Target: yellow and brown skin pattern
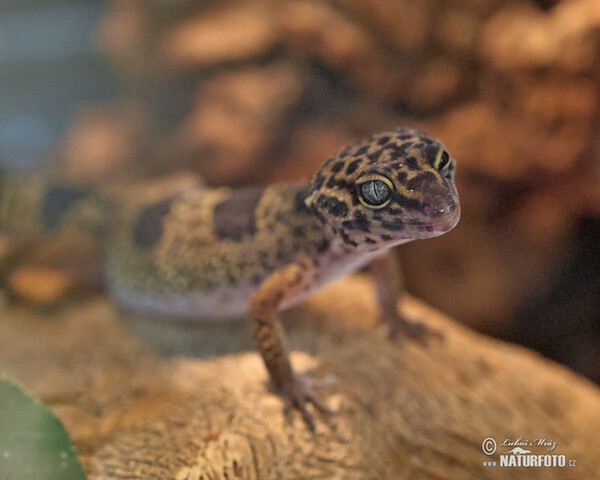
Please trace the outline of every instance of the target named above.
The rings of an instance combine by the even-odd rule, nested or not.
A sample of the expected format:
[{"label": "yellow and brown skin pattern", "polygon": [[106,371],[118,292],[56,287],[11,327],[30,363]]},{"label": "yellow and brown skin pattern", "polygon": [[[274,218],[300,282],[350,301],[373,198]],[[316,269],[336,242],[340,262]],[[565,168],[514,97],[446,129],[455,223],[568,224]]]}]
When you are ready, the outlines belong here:
[{"label": "yellow and brown skin pattern", "polygon": [[[390,255],[394,246],[413,240],[438,236],[452,229],[460,219],[460,206],[454,180],[456,168],[455,162],[440,141],[418,129],[400,128],[395,130],[380,133],[345,148],[328,160],[313,178],[306,204],[320,220],[329,244],[328,253],[333,252],[338,262],[343,263],[343,259],[355,255],[367,257],[378,291],[382,322],[387,326],[391,337],[422,337],[426,332],[422,325],[409,322],[396,311],[396,299],[403,287],[397,263]],[[300,409],[309,426],[313,425],[313,418],[307,413],[305,403],[311,401],[320,411],[325,409],[314,393],[314,383],[308,378],[294,377],[286,380],[281,388],[285,396]],[[289,360],[267,358],[263,353],[268,369],[270,364],[286,365],[289,372]]]},{"label": "yellow and brown skin pattern", "polygon": [[277,269],[302,257],[308,258],[317,257],[328,245],[320,222],[309,211],[304,202],[307,192],[307,184],[275,184],[265,187],[251,187],[233,191],[228,188],[191,189],[166,198],[129,202],[123,213],[123,218],[110,240],[107,268],[108,283],[112,295],[122,303],[136,309],[208,319],[243,316],[247,312],[249,296]]},{"label": "yellow and brown skin pattern", "polygon": [[412,240],[437,236],[453,228],[460,218],[460,206],[454,180],[457,165],[441,142],[423,131],[409,128],[400,128],[390,132],[382,132],[345,148],[326,162],[313,179],[309,201],[317,211],[330,238],[336,239],[339,248],[367,252],[376,251],[382,253],[371,260],[370,267],[377,289],[382,319],[392,337],[410,337],[421,338],[425,332],[422,325],[408,322],[396,311],[396,300],[403,289],[402,280],[394,252],[390,247]]},{"label": "yellow and brown skin pattern", "polygon": [[[334,279],[370,264],[379,294],[382,320],[392,337],[417,337],[425,333],[421,326],[407,322],[396,310],[396,299],[403,285],[395,263],[385,258],[394,246],[413,240],[441,235],[455,226],[460,216],[458,197],[454,183],[455,163],[441,142],[420,130],[401,128],[380,133],[345,148],[326,161],[309,183],[283,184],[241,189],[190,187],[168,192],[147,189],[104,202],[99,210],[105,213],[100,236],[105,245],[107,287],[114,300],[133,309],[211,320],[248,314],[258,347],[271,378],[289,406],[297,407],[309,427],[314,428],[314,420],[307,408],[308,403],[323,413],[329,410],[314,392],[323,382],[293,372],[278,313]],[[90,210],[91,194],[76,187],[54,186],[35,196],[43,212],[37,217],[45,229],[59,230],[79,220],[73,212]],[[6,197],[0,190],[0,206]]]}]

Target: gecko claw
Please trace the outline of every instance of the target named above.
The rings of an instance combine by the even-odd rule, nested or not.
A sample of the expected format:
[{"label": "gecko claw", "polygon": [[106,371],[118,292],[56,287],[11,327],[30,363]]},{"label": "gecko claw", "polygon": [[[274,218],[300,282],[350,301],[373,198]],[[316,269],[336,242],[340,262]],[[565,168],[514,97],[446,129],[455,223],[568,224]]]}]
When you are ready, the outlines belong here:
[{"label": "gecko claw", "polygon": [[290,412],[292,408],[298,409],[302,416],[304,422],[313,433],[315,430],[315,420],[313,415],[307,410],[307,406],[310,402],[318,412],[323,415],[331,415],[335,413],[326,403],[322,401],[316,393],[317,388],[326,387],[332,385],[336,381],[333,376],[329,376],[323,379],[314,379],[308,374],[295,375],[287,384],[282,387],[282,394],[285,404],[285,410],[286,414]]}]

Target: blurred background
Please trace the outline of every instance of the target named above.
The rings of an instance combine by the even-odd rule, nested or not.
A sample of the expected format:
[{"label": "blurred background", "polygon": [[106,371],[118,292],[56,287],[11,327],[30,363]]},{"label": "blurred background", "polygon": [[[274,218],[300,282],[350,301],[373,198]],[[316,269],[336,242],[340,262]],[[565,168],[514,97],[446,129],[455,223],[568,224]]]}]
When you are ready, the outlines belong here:
[{"label": "blurred background", "polygon": [[459,163],[457,182],[464,213],[458,228],[439,239],[411,243],[401,248],[408,291],[475,329],[530,347],[600,382],[600,0],[279,0],[262,1],[158,0],[3,0],[0,6],[0,161],[4,167],[54,167],[77,181],[101,185],[157,178],[183,170],[197,172],[211,185],[260,184],[309,177],[321,163],[343,145],[378,130],[403,125],[418,126],[441,138]]}]

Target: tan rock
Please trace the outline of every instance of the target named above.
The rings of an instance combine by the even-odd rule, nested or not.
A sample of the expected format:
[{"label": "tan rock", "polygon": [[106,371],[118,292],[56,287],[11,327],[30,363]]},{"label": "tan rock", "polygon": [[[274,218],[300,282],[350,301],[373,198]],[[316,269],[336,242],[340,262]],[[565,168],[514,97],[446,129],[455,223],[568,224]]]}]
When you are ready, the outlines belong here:
[{"label": "tan rock", "polygon": [[[374,291],[365,279],[355,276],[334,284],[286,314],[296,368],[300,370],[316,366],[318,375],[334,374],[339,382],[321,392],[338,414],[318,422],[316,435],[309,432],[295,412],[286,419],[282,413],[283,402],[269,390],[266,373],[258,354],[252,350],[249,329],[243,324],[204,329],[144,319],[146,335],[165,340],[165,333],[180,330],[182,339],[196,343],[197,358],[160,358],[145,349],[123,329],[113,309],[98,300],[46,316],[22,310],[2,312],[0,324],[0,360],[4,371],[46,401],[62,417],[78,448],[90,479],[124,477],[192,479],[208,478],[305,478],[309,476],[367,479],[422,478],[515,478],[513,468],[485,467],[482,462],[498,459],[504,439],[546,439],[557,443],[552,453],[576,460],[577,467],[519,469],[519,478],[563,479],[596,478],[600,472],[597,462],[600,396],[599,387],[524,349],[477,335],[413,299],[401,303],[405,313],[443,332],[445,340],[432,342],[426,347],[411,342],[394,346],[372,331],[376,322]],[[496,440],[499,449],[493,456],[484,455],[481,445],[488,436]],[[239,337],[248,337],[244,351],[231,352]],[[214,357],[214,339],[224,345],[221,357]],[[547,454],[546,448],[530,446],[538,454]],[[177,343],[172,343],[169,351],[177,351]]]}]

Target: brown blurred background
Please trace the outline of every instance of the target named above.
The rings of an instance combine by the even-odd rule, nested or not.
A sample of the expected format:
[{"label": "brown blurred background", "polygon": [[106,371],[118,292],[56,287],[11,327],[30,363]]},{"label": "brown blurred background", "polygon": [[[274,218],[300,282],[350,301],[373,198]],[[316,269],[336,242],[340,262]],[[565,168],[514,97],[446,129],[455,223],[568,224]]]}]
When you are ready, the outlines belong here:
[{"label": "brown blurred background", "polygon": [[356,0],[186,1],[182,0],[60,1],[10,1],[0,7],[0,158],[4,164],[17,165],[54,162],[71,177],[83,182],[103,184],[160,177],[181,170],[198,172],[210,184],[244,185],[309,177],[324,160],[343,145],[380,129],[404,125],[418,126],[440,137],[459,162],[458,183],[464,215],[457,229],[438,239],[411,243],[401,249],[408,290],[474,328],[533,348],[600,382],[600,0]]}]

